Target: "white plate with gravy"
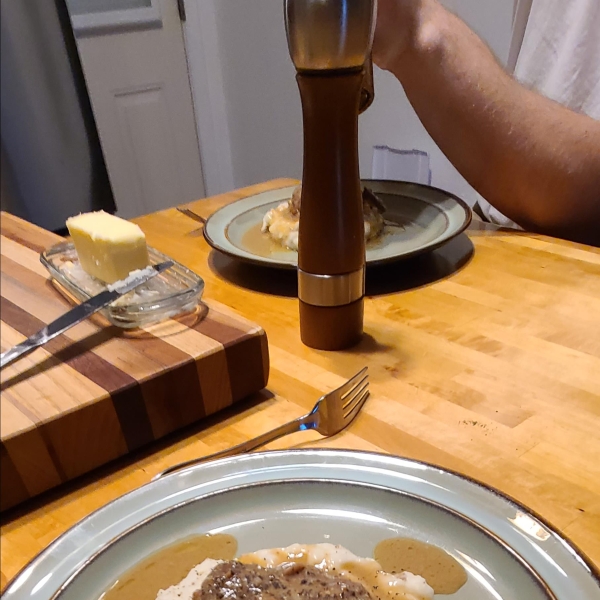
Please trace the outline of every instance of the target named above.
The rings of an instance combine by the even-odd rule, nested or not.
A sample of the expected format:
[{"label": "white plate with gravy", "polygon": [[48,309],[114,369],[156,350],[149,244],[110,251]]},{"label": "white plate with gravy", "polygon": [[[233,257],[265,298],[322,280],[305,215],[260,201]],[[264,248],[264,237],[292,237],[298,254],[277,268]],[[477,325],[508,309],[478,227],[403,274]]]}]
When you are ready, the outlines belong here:
[{"label": "white plate with gravy", "polygon": [[[463,232],[471,222],[471,210],[465,202],[448,192],[429,186],[407,182],[376,180],[363,180],[362,184],[370,189],[386,207],[384,217],[387,223],[381,236],[366,245],[366,255],[367,267],[402,260],[435,249]],[[212,247],[232,257],[251,263],[278,268],[295,269],[297,265],[297,252],[288,249],[271,239],[268,234],[261,232],[262,220],[266,213],[291,197],[295,187],[291,186],[261,193],[241,199],[221,208],[208,219],[204,227],[204,236]]]},{"label": "white plate with gravy", "polygon": [[179,582],[191,568],[207,557],[227,559],[267,548],[277,548],[296,544],[339,544],[361,557],[375,557],[386,570],[404,569],[423,576],[435,588],[458,600],[600,600],[600,578],[597,570],[571,543],[527,509],[503,495],[462,476],[425,463],[379,454],[338,450],[297,450],[250,454],[199,465],[156,480],[116,500],[87,517],[51,544],[14,579],[4,593],[5,600],[154,600],[159,589]]}]

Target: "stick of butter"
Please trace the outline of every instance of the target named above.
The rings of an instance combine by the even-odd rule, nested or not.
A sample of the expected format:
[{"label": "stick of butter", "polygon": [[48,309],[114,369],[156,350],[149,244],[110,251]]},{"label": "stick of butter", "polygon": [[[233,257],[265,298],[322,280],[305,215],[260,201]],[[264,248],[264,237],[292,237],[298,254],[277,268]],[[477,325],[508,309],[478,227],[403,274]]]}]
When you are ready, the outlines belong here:
[{"label": "stick of butter", "polygon": [[145,235],[138,225],[102,211],[79,214],[68,219],[66,225],[73,240],[81,266],[90,275],[107,283],[111,283],[126,278],[131,271],[145,268],[149,262],[148,253]]}]

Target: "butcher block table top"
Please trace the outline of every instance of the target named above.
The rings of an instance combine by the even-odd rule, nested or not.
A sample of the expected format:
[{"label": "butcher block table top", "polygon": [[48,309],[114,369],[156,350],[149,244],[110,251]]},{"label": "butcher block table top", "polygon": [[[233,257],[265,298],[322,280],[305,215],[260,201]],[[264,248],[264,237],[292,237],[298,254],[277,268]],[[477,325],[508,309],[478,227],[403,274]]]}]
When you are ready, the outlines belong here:
[{"label": "butcher block table top", "polygon": [[[465,234],[431,254],[368,273],[364,340],[350,351],[331,353],[309,349],[300,343],[294,274],[240,264],[211,250],[203,238],[201,225],[173,208],[136,219],[153,246],[194,270],[206,280],[205,298],[227,306],[266,329],[272,366],[268,388],[201,426],[195,426],[32,500],[2,516],[1,572],[3,586],[42,549],[73,524],[107,502],[143,484],[168,465],[231,446],[307,412],[323,392],[334,388],[365,365],[369,365],[372,395],[354,425],[338,436],[324,441],[312,431],[275,441],[268,449],[305,446],[345,448],[391,453],[433,463],[465,474],[501,490],[537,512],[577,544],[596,565],[600,565],[600,249],[535,235],[474,223]],[[205,218],[224,204],[252,194],[295,183],[280,179],[187,205]]]},{"label": "butcher block table top", "polygon": [[[260,327],[212,299],[177,319],[168,319],[131,331],[124,331],[97,315],[68,330],[31,354],[4,368],[1,373],[0,445],[0,509],[4,510],[202,419],[264,388],[268,379],[268,347],[265,333]],[[39,258],[39,252],[63,240],[58,236],[7,214],[2,214],[0,307],[2,351],[17,344],[66,312],[73,305],[56,290]]]}]

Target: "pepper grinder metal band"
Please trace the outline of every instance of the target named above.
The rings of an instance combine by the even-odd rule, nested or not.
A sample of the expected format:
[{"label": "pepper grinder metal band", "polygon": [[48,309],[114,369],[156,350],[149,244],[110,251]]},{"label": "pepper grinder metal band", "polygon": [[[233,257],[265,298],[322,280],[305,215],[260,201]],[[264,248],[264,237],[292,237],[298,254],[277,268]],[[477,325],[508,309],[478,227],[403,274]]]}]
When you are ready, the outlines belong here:
[{"label": "pepper grinder metal band", "polygon": [[304,138],[304,156],[299,233],[298,272],[301,338],[306,345],[323,350],[339,350],[356,344],[362,336],[365,268],[364,225],[358,159],[358,114],[369,106],[373,99],[371,52],[376,0],[284,0],[286,29],[290,54],[296,68],[303,110]]}]

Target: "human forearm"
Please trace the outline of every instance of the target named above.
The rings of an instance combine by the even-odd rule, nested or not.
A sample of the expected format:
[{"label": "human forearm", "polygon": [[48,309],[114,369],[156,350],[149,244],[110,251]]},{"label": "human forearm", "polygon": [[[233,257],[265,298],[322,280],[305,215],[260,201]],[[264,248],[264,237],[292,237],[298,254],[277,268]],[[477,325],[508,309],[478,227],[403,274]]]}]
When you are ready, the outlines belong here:
[{"label": "human forearm", "polygon": [[472,185],[497,208],[526,228],[600,244],[600,123],[571,111],[521,86],[503,70],[487,47],[465,24],[434,0],[380,0],[380,11],[386,11],[385,20],[379,19],[374,51],[376,62],[396,75],[420,118],[438,145]]}]

